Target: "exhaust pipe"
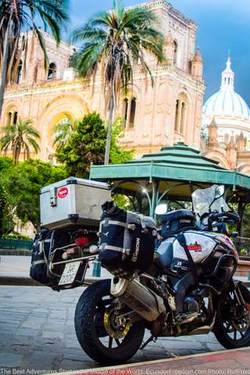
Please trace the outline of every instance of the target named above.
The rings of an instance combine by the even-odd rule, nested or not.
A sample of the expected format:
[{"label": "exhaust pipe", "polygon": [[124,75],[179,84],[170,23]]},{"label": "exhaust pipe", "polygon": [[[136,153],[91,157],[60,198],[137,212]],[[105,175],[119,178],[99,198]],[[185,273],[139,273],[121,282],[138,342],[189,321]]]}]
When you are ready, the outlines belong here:
[{"label": "exhaust pipe", "polygon": [[129,307],[143,318],[148,321],[153,321],[157,319],[162,313],[166,313],[166,310],[163,299],[154,292],[140,283],[139,280],[135,279],[131,281],[125,279],[119,278],[113,278],[111,284],[111,294]]}]

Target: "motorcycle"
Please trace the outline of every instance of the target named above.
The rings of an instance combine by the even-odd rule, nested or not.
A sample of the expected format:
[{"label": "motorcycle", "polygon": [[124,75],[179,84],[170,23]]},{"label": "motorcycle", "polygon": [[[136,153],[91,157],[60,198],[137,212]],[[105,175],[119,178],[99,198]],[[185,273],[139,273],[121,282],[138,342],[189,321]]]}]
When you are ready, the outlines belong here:
[{"label": "motorcycle", "polygon": [[[101,364],[112,365],[126,362],[141,348],[160,337],[171,337],[206,334],[213,332],[219,342],[227,349],[244,347],[250,345],[250,292],[242,283],[233,279],[238,263],[238,254],[228,231],[228,225],[235,225],[239,220],[237,213],[231,211],[224,199],[224,188],[216,185],[206,189],[198,189],[192,194],[193,210],[184,209],[168,212],[165,203],[156,207],[156,215],[161,218],[161,230],[157,230],[156,223],[152,219],[118,209],[111,201],[104,205],[99,234],[98,256],[101,263],[112,275],[112,280],[100,280],[88,287],[80,297],[75,313],[75,328],[78,341],[85,352],[94,360]],[[181,295],[184,315],[180,321],[178,316],[177,301]],[[143,343],[146,330],[150,333],[149,338]]]}]

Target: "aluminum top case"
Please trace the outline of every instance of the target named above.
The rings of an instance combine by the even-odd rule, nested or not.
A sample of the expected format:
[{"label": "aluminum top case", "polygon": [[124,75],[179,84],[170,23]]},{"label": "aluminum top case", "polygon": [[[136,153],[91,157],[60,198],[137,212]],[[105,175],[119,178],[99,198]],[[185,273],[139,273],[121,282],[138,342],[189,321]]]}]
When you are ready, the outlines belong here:
[{"label": "aluminum top case", "polygon": [[107,201],[111,201],[111,192],[108,184],[95,181],[70,177],[70,178],[63,180],[45,187],[41,189],[40,201],[41,219],[41,226],[50,229],[54,229],[66,227],[73,224],[98,227],[101,214],[102,214],[101,205]]}]

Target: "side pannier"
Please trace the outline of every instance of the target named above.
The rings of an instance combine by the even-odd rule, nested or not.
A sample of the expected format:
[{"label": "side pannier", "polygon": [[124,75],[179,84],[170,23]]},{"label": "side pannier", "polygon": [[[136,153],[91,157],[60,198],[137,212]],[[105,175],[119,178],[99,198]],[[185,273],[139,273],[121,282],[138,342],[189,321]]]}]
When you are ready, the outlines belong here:
[{"label": "side pannier", "polygon": [[[88,265],[88,261],[91,256],[89,248],[92,244],[96,247],[98,239],[96,231],[82,227],[77,225],[66,228],[53,230],[43,229],[37,235],[33,243],[31,264],[30,271],[30,277],[36,281],[58,291],[64,289],[74,288],[83,285],[85,275]],[[75,265],[73,278],[67,276],[72,269],[71,264]]]},{"label": "side pannier", "polygon": [[154,250],[155,250],[156,230],[154,219],[120,209],[112,202],[107,202],[102,206],[103,210],[103,214],[101,218],[100,229],[99,234],[100,238],[99,245],[99,259],[102,265],[114,274],[120,274],[124,272],[143,272],[147,270],[153,262]]},{"label": "side pannier", "polygon": [[43,229],[35,238],[33,243],[32,250],[32,254],[30,272],[30,277],[36,281],[42,284],[50,286],[51,280],[48,274],[48,263],[51,241],[51,231],[47,230],[48,229]]}]

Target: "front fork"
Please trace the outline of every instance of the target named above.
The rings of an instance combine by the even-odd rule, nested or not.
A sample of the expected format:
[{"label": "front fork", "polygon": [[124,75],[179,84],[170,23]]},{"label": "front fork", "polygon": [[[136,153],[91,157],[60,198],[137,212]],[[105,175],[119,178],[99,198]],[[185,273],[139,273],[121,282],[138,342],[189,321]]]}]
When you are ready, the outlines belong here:
[{"label": "front fork", "polygon": [[249,323],[250,325],[250,293],[246,286],[241,282],[239,281],[234,281],[232,280],[226,292],[221,297],[218,302],[218,309],[224,300],[225,301],[228,294],[231,294],[231,298],[233,302],[230,307],[230,312],[232,315],[232,319],[237,320],[239,320],[247,315]]}]

